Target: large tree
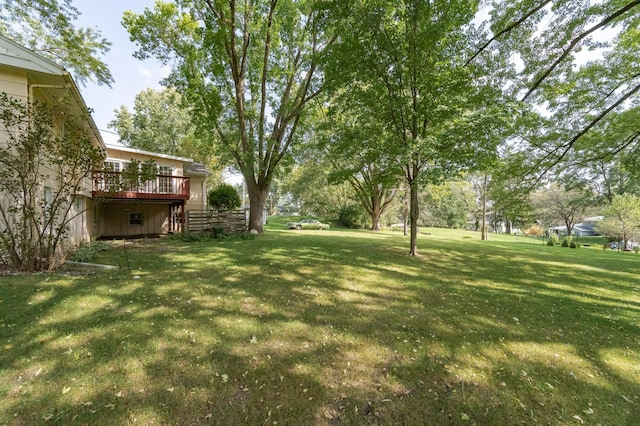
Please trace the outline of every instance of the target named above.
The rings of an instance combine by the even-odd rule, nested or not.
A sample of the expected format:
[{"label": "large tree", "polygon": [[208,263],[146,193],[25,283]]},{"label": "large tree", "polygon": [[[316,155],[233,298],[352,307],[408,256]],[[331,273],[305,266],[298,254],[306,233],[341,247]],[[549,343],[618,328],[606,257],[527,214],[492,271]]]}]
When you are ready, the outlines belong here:
[{"label": "large tree", "polygon": [[577,150],[587,150],[577,157],[583,161],[588,157],[595,160],[637,144],[640,139],[640,129],[637,124],[640,83],[640,35],[637,30],[640,25],[640,0],[607,0],[596,2],[589,0],[521,0],[514,2],[501,2],[491,9],[491,24],[483,40],[478,46],[478,54],[469,59],[470,63],[482,57],[497,55],[510,58],[518,63],[518,78],[512,80],[511,84],[521,101],[538,111],[538,118],[526,122],[531,130],[522,136],[519,146],[529,157],[528,173],[533,187],[547,172],[558,172],[558,168]]},{"label": "large tree", "polygon": [[0,33],[31,49],[39,54],[65,66],[72,71],[76,80],[84,84],[88,79],[104,86],[113,84],[113,78],[106,64],[99,58],[110,50],[111,43],[101,36],[101,32],[95,28],[88,28],[76,27],[74,23],[80,13],[73,5],[72,0],[2,0],[0,4]]},{"label": "large tree", "polygon": [[410,254],[417,255],[417,224],[419,216],[418,193],[420,183],[435,182],[458,173],[463,169],[476,166],[494,153],[492,132],[502,126],[502,115],[497,109],[499,91],[494,89],[502,77],[498,74],[490,74],[498,60],[482,58],[466,64],[475,32],[472,22],[477,11],[478,2],[465,0],[441,2],[375,0],[366,2],[355,1],[340,2],[338,9],[340,16],[340,40],[336,45],[334,66],[331,70],[346,87],[343,96],[358,97],[371,117],[385,124],[394,141],[391,147],[403,170],[404,177],[410,190],[410,221],[411,225]]},{"label": "large tree", "polygon": [[156,90],[149,88],[142,91],[136,95],[132,112],[124,105],[115,110],[115,118],[107,125],[119,133],[121,142],[131,147],[156,152],[193,158],[197,161],[209,164],[212,162],[213,142],[198,135],[191,118],[191,109],[186,106],[180,93],[174,88],[167,88],[163,90]]},{"label": "large tree", "polygon": [[615,195],[610,205],[606,207],[605,215],[605,219],[598,224],[598,231],[611,238],[620,239],[623,243],[623,248],[627,248],[627,243],[632,240],[640,234],[640,197],[629,194]]},{"label": "large tree", "polygon": [[174,67],[169,82],[182,91],[193,108],[193,116],[201,131],[219,138],[220,153],[233,161],[244,177],[250,199],[249,229],[262,232],[263,209],[278,165],[294,143],[307,106],[322,91],[322,78],[318,65],[319,54],[330,44],[322,10],[318,7],[324,1],[264,0],[223,1],[205,0],[178,0],[174,3],[157,1],[153,10],[146,9],[142,15],[126,12],[123,22],[133,40],[139,44],[138,58],[153,56]]},{"label": "large tree", "polygon": [[359,202],[370,218],[371,230],[380,231],[380,222],[382,217],[393,204],[401,182],[402,171],[392,150],[388,149],[390,134],[376,119],[371,120],[366,112],[366,108],[359,108],[358,99],[340,97],[340,101],[331,102],[331,107],[320,123],[318,131],[311,139],[317,141],[320,153],[332,171],[329,178],[331,182],[348,182],[352,187]]},{"label": "large tree", "polygon": [[569,187],[557,182],[553,182],[547,187],[540,190],[532,195],[533,202],[536,206],[540,216],[546,224],[552,226],[562,222],[566,227],[568,236],[572,235],[573,227],[583,219],[588,208],[594,204],[592,194],[587,189],[576,187]]}]

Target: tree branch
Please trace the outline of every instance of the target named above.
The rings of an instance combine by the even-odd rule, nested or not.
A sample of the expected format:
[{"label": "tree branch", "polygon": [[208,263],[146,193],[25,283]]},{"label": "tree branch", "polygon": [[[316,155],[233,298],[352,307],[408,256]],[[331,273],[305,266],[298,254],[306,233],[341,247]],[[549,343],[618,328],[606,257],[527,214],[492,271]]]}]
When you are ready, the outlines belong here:
[{"label": "tree branch", "polygon": [[600,21],[587,30],[575,37],[564,51],[542,75],[536,79],[531,87],[521,100],[524,101],[532,94],[553,71],[570,53],[580,41],[598,29],[603,27],[612,21],[640,4],[640,0],[635,0]]}]

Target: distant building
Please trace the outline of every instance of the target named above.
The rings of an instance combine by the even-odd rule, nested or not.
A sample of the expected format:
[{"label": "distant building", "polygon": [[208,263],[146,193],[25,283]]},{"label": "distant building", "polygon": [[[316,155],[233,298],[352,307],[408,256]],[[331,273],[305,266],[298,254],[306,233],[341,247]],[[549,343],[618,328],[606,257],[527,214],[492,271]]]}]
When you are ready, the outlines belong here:
[{"label": "distant building", "polygon": [[[590,217],[584,218],[583,222],[574,225],[572,232],[572,235],[577,237],[584,236],[595,236],[599,235],[596,230],[597,226],[597,223],[603,220],[605,216],[594,216]],[[554,234],[562,235],[567,236],[567,226],[558,226],[556,227],[552,227],[548,229],[549,235]]]}]

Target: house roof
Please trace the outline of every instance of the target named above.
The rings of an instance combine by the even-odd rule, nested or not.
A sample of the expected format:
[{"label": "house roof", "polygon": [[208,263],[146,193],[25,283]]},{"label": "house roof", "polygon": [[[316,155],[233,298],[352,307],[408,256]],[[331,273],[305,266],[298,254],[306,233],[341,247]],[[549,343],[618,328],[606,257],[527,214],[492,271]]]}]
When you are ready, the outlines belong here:
[{"label": "house roof", "polygon": [[193,163],[189,165],[189,167],[185,169],[185,173],[193,175],[205,175],[207,176],[211,174],[211,172],[204,164],[200,163]]},{"label": "house roof", "polygon": [[582,231],[585,231],[594,232],[596,227],[594,224],[586,223],[579,223],[574,226],[574,229],[578,229]]},{"label": "house roof", "polygon": [[106,148],[101,135],[71,75],[61,66],[4,36],[0,36],[0,65],[12,69],[26,71],[29,77],[29,97],[35,87],[46,93],[51,93],[62,90],[69,90],[78,107],[78,113],[83,116],[90,130],[101,147]]},{"label": "house roof", "polygon": [[179,161],[186,163],[192,163],[195,161],[189,158],[160,153],[133,148],[122,145],[116,144],[106,144],[107,149],[115,150],[119,151],[139,154],[152,156],[162,158]]}]

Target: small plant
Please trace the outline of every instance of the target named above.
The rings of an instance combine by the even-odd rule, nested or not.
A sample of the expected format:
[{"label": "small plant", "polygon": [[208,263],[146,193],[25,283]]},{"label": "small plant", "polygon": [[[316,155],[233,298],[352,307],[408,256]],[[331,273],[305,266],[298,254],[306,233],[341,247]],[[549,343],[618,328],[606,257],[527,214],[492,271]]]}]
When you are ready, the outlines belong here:
[{"label": "small plant", "polygon": [[548,239],[546,244],[549,246],[553,246],[555,245],[552,238],[550,238]]},{"label": "small plant", "polygon": [[93,241],[81,244],[77,247],[70,253],[69,258],[71,261],[80,262],[91,262],[95,260],[99,253],[109,250],[110,247],[109,244],[103,241]]},{"label": "small plant", "polygon": [[637,245],[633,247],[634,252],[637,254],[640,252],[640,246],[637,246]]},{"label": "small plant", "polygon": [[576,243],[572,241],[571,241],[569,245],[570,248],[576,248],[578,247]]},{"label": "small plant", "polygon": [[558,234],[553,233],[553,234],[550,235],[549,240],[553,242],[553,245],[559,244],[560,240]]},{"label": "small plant", "polygon": [[213,239],[224,239],[226,236],[225,229],[222,227],[216,226],[218,227],[213,227],[210,231],[208,236]]},{"label": "small plant", "polygon": [[203,237],[196,234],[190,233],[175,233],[177,234],[172,234],[168,237],[173,240],[185,242],[199,242],[203,240]]}]

